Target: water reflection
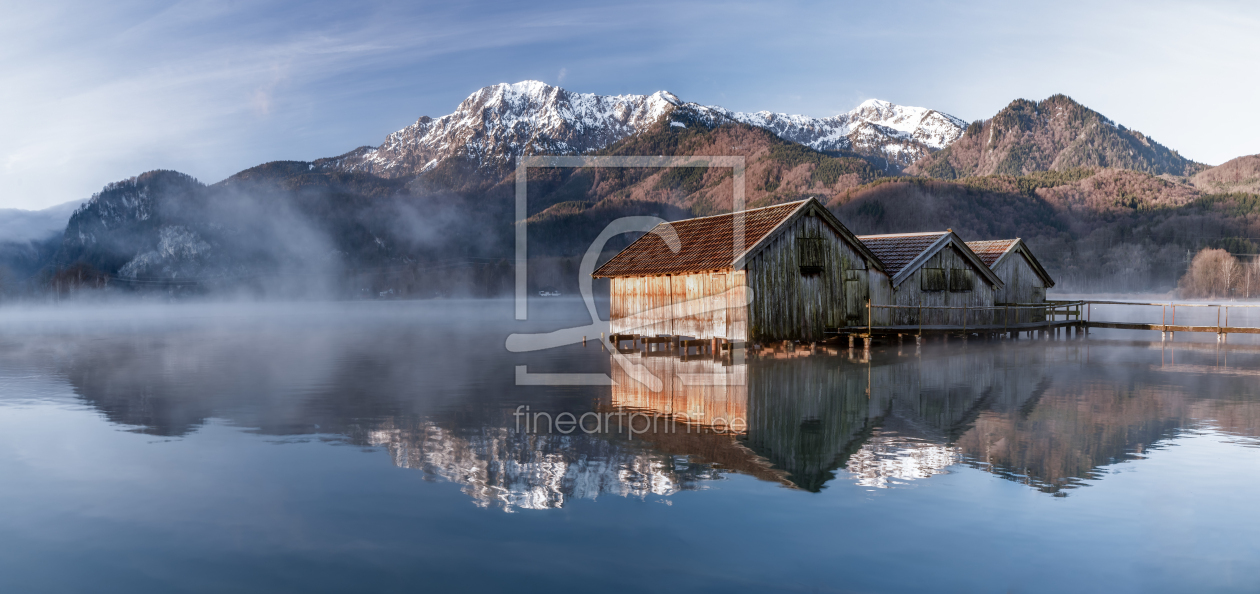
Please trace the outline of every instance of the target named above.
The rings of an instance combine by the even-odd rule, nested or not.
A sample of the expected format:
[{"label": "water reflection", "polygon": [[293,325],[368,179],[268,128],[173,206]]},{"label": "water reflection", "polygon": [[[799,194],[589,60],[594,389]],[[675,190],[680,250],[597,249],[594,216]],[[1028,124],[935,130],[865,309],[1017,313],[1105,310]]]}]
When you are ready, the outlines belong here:
[{"label": "water reflection", "polygon": [[[1169,345],[1101,341],[972,343],[883,349],[864,359],[845,352],[772,352],[735,366],[729,361],[630,356],[663,380],[664,390],[655,393],[632,379],[596,347],[560,349],[542,362],[554,366],[601,367],[616,380],[616,387],[520,389],[512,384],[513,360],[505,353],[472,345],[495,344],[491,329],[419,332],[414,325],[393,324],[311,325],[265,329],[217,326],[173,332],[142,332],[27,338],[4,345],[7,365],[48,361],[81,399],[127,430],[166,436],[185,436],[213,418],[269,435],[307,435],[387,451],[395,465],[459,484],[477,505],[508,510],[557,508],[572,500],[609,496],[647,498],[699,489],[734,472],[806,491],[820,491],[837,479],[879,489],[928,478],[962,463],[1058,496],[1107,474],[1109,465],[1138,458],[1185,432],[1208,427],[1237,436],[1240,445],[1253,447],[1260,432],[1260,396],[1253,377],[1260,368],[1260,351],[1248,346]],[[598,432],[527,431],[513,415],[524,404],[532,411],[615,414]],[[617,412],[651,413],[669,421],[633,435]],[[727,378],[716,386],[693,380],[714,373]]]},{"label": "water reflection", "polygon": [[590,435],[536,435],[505,427],[445,428],[427,420],[405,427],[396,427],[392,421],[386,421],[369,434],[368,443],[388,449],[396,466],[416,470],[460,484],[478,506],[500,508],[504,510],[559,508],[572,499],[594,500],[603,495],[644,498],[650,495],[669,496],[681,490],[698,488],[700,481],[715,478],[715,471],[707,465],[693,465],[640,448]]}]

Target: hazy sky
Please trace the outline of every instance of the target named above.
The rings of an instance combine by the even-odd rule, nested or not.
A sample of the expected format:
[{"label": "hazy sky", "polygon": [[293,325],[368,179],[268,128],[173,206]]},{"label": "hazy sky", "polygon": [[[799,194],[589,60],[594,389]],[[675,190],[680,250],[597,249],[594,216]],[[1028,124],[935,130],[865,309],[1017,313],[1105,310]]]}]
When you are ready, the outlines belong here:
[{"label": "hazy sky", "polygon": [[469,93],[488,84],[536,79],[577,91],[607,94],[671,91],[688,100],[746,111],[767,110],[823,116],[849,110],[868,97],[938,109],[969,121],[989,117],[1015,98],[1041,99],[1060,91],[1198,161],[1217,164],[1236,156],[1260,152],[1260,76],[1260,2],[985,2],[664,3],[590,2],[439,3],[230,1],[200,2],[129,1],[77,2],[0,0],[0,101],[6,120],[0,135],[0,207],[37,208],[88,197],[105,184],[157,168],[176,169],[210,183],[261,162],[334,156],[363,144],[374,144],[423,115],[446,115]]}]

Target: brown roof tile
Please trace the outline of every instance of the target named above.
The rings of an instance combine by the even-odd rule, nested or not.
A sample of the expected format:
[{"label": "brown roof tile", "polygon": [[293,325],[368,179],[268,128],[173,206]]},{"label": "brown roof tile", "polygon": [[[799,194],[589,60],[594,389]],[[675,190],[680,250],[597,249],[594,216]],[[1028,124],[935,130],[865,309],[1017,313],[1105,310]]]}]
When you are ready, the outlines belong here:
[{"label": "brown roof tile", "polygon": [[[594,272],[593,277],[639,276],[698,272],[727,269],[733,266],[736,256],[733,252],[734,232],[734,213],[683,220],[670,223],[681,242],[681,250],[675,255],[658,235],[650,233],[641,237]],[[744,211],[744,240],[745,252],[752,248],[768,234],[809,200],[805,200],[768,207]]]},{"label": "brown roof tile", "polygon": [[869,248],[880,260],[884,264],[886,272],[891,276],[896,276],[905,266],[947,234],[949,232],[930,232],[920,233],[857,236],[859,240]]},{"label": "brown roof tile", "polygon": [[996,261],[1019,240],[1017,239],[1005,239],[1003,240],[987,240],[966,242],[969,248],[971,248],[990,269]]}]

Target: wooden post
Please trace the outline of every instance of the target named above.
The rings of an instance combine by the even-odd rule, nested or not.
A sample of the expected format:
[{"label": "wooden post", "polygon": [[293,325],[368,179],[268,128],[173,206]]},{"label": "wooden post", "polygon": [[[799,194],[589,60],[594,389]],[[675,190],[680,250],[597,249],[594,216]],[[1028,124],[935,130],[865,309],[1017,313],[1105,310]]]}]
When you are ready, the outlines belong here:
[{"label": "wooden post", "polygon": [[872,330],[872,312],[871,303],[869,297],[866,300],[866,305],[868,312],[868,337],[871,336]]},{"label": "wooden post", "polygon": [[963,307],[963,321],[962,325],[963,329],[964,337],[966,336],[967,318],[967,312],[968,312],[966,303]]},{"label": "wooden post", "polygon": [[1004,307],[1004,333],[1008,332],[1009,320],[1009,304]]},{"label": "wooden post", "polygon": [[919,306],[919,336],[922,337],[923,316],[922,305],[922,297],[921,295]]}]

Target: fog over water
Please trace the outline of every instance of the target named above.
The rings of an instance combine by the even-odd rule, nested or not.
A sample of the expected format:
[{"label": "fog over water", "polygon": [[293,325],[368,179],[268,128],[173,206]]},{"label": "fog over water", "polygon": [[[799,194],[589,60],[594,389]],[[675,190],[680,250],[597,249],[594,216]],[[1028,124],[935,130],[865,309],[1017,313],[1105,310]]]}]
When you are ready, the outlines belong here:
[{"label": "fog over water", "polygon": [[[578,299],[531,300],[528,322],[516,322],[511,300],[261,303],[187,302],[0,308],[0,510],[0,591],[359,591],[504,589],[922,591],[1252,591],[1260,576],[1260,518],[1252,501],[1260,480],[1260,342],[1247,335],[1216,336],[1094,330],[1087,340],[980,340],[876,345],[869,354],[843,349],[768,351],[741,364],[730,359],[625,356],[662,380],[663,390],[650,391],[595,341],[527,353],[507,352],[506,336],[590,324]],[[528,373],[608,374],[616,385],[517,385],[523,365]],[[568,433],[520,425],[523,406],[530,412],[601,419]],[[1147,309],[1102,305],[1090,315],[1149,320]],[[636,433],[632,413],[654,421],[653,428]],[[1230,319],[1260,325],[1253,309]],[[1204,308],[1177,316],[1215,317]]]}]

